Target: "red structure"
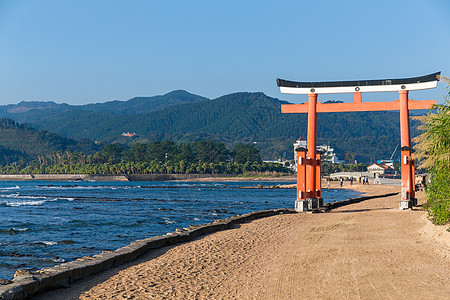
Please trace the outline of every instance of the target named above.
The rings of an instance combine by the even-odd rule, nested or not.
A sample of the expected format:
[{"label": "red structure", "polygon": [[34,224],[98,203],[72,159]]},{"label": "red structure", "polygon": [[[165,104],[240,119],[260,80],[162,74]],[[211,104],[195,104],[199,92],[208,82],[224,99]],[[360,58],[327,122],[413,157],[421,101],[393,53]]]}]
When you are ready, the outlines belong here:
[{"label": "red structure", "polygon": [[[429,75],[412,78],[354,81],[318,82],[296,82],[277,79],[277,83],[282,93],[301,94],[308,94],[308,103],[302,104],[284,104],[281,108],[282,113],[308,113],[308,126],[307,149],[301,148],[297,150],[297,198],[295,207],[297,211],[306,211],[322,206],[320,171],[320,155],[316,152],[317,140],[317,113],[326,112],[386,111],[393,110],[400,111],[401,149],[401,175],[402,181],[400,209],[407,209],[416,204],[414,174],[414,159],[411,147],[409,116],[409,110],[429,109],[432,105],[436,104],[436,100],[428,100],[414,101],[408,98],[408,91],[435,88],[441,72],[437,72]],[[385,92],[388,91],[398,91],[400,98],[392,102],[362,102],[361,92]],[[328,94],[331,93],[354,93],[354,103],[329,103],[325,104],[317,102],[318,94]]]}]

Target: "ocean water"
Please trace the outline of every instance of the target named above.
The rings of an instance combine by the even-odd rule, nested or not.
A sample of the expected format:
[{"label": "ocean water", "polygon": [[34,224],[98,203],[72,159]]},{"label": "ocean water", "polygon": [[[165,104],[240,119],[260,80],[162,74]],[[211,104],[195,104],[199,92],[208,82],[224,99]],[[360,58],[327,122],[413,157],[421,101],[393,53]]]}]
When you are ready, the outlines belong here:
[{"label": "ocean water", "polygon": [[[17,269],[35,270],[78,258],[99,253],[106,250],[114,250],[124,246],[135,240],[163,234],[191,225],[208,223],[214,220],[255,211],[282,208],[293,208],[296,189],[247,189],[242,187],[255,187],[259,184],[274,185],[279,182],[207,182],[58,182],[30,181],[28,182],[0,182],[0,278],[11,279]],[[325,189],[323,195],[326,203],[359,196],[356,191]]]}]

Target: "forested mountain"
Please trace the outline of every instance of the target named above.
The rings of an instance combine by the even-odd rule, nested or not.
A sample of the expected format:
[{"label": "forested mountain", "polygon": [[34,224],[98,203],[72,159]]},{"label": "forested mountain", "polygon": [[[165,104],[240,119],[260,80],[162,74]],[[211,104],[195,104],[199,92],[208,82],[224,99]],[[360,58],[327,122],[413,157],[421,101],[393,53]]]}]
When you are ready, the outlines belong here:
[{"label": "forested mountain", "polygon": [[81,109],[97,112],[113,112],[122,115],[132,115],[145,112],[160,110],[171,106],[209,100],[207,98],[192,94],[182,90],[177,90],[164,95],[151,97],[136,97],[126,101],[113,101],[102,103],[83,105]]},{"label": "forested mountain", "polygon": [[23,101],[15,105],[12,104],[0,106],[0,117],[5,117],[13,119],[19,122],[24,122],[40,124],[40,120],[50,119],[61,114],[65,116],[64,113],[68,112],[69,117],[72,113],[77,116],[82,116],[85,114],[103,115],[107,118],[111,115],[130,115],[159,110],[175,105],[192,103],[200,101],[207,101],[207,98],[192,94],[182,90],[177,90],[164,95],[149,97],[136,97],[126,101],[111,101],[103,103],[99,103],[76,106],[65,104],[59,104],[51,101],[45,102],[32,101],[28,102]]},{"label": "forested mountain", "polygon": [[[74,108],[61,107],[38,117],[32,114],[36,109],[21,113],[23,117],[22,121],[30,122],[36,127],[68,137],[78,139],[86,138],[107,143],[117,142],[129,144],[137,140],[143,142],[158,140],[169,140],[181,142],[189,142],[210,139],[221,141],[231,146],[240,143],[255,143],[261,151],[261,156],[266,159],[284,157],[288,159],[293,157],[293,142],[301,136],[306,137],[307,127],[307,114],[281,114],[281,104],[287,102],[266,96],[262,93],[235,93],[211,100],[182,91],[176,91],[163,96],[145,98],[135,98],[125,102],[115,101],[102,104],[92,104]],[[325,143],[334,147],[339,157],[343,159],[346,153],[355,153],[357,161],[364,162],[389,158],[400,140],[399,129],[399,112],[361,112],[357,113],[328,113],[318,114],[318,143]],[[136,132],[137,136],[132,138],[121,138],[122,132]],[[169,98],[179,100],[171,100],[172,106],[165,108],[162,102]],[[415,135],[417,124],[412,120],[412,135]],[[154,102],[144,106],[145,101]],[[178,101],[183,104],[174,105]]]},{"label": "forested mountain", "polygon": [[35,159],[38,155],[49,154],[60,151],[82,152],[88,154],[92,154],[101,148],[88,140],[77,141],[72,139],[62,137],[44,130],[36,130],[31,128],[26,124],[20,124],[10,119],[4,118],[0,120],[0,164],[6,164],[16,162],[23,160]]},{"label": "forested mountain", "polygon": [[[145,136],[162,135],[167,139],[187,141],[211,138],[230,143],[242,142],[247,143],[257,143],[263,157],[268,158],[282,157],[285,151],[287,159],[293,156],[293,150],[292,143],[301,136],[307,137],[307,114],[281,114],[280,108],[283,101],[268,97],[261,93],[238,93],[221,97],[212,101],[184,106],[176,106],[169,110],[164,110],[147,114],[136,115],[132,118],[122,119],[120,123],[125,130],[135,131]],[[362,112],[360,113],[330,113],[318,115],[318,138],[320,143],[332,144],[336,149],[342,160],[347,152],[355,153],[358,160],[368,162],[372,159],[389,158],[399,141],[399,112]],[[415,129],[416,123],[412,122]]]}]

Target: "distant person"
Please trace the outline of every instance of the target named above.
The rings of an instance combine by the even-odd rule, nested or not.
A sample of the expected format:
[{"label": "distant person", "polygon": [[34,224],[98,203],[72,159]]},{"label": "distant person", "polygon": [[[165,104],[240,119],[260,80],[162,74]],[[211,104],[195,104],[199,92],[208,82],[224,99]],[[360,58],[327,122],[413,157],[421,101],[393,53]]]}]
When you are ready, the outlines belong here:
[{"label": "distant person", "polygon": [[365,179],[367,186],[369,183],[369,178],[368,175]]},{"label": "distant person", "polygon": [[343,177],[340,177],[340,187],[344,186],[343,185]]},{"label": "distant person", "polygon": [[352,186],[353,182],[353,177],[351,175],[350,179],[350,183]]}]

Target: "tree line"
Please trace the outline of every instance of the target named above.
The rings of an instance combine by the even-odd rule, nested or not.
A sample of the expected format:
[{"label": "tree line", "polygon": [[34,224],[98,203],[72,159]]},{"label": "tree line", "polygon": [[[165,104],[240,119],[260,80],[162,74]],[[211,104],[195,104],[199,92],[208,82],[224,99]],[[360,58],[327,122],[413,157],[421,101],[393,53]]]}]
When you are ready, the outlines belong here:
[{"label": "tree line", "polygon": [[12,119],[8,118],[0,118],[0,126],[6,128],[10,128],[29,129],[33,129],[26,123],[24,123],[22,124]]},{"label": "tree line", "polygon": [[223,143],[211,140],[188,143],[182,143],[178,144],[172,141],[155,141],[147,144],[141,143],[132,144],[129,148],[119,144],[109,144],[104,146],[102,150],[92,155],[86,155],[82,153],[72,152],[68,150],[38,155],[36,160],[31,163],[18,162],[0,167],[0,173],[5,174],[98,174],[102,175],[113,174],[239,174],[251,172],[272,172],[289,173],[290,171],[282,165],[274,163],[265,163],[261,159],[259,150],[253,144],[237,144],[231,150]]}]

